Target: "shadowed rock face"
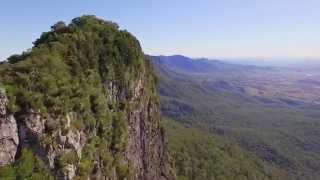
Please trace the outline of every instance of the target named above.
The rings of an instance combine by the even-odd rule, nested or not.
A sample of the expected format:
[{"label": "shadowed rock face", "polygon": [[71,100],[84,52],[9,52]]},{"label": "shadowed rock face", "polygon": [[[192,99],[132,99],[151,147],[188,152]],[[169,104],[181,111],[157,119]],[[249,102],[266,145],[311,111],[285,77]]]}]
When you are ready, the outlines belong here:
[{"label": "shadowed rock face", "polygon": [[0,166],[6,165],[11,163],[14,162],[15,156],[17,152],[19,142],[18,131],[16,121],[14,117],[7,112],[6,108],[8,101],[8,100],[4,92],[0,92]]},{"label": "shadowed rock face", "polygon": [[159,107],[151,99],[151,97],[146,96],[144,92],[144,86],[141,80],[139,80],[134,89],[134,94],[130,101],[129,105],[133,107],[134,111],[128,112],[128,126],[129,138],[127,147],[125,151],[125,156],[128,162],[132,162],[134,166],[138,173],[135,175],[135,179],[155,180],[162,179],[172,179],[169,170],[167,166],[166,146],[163,132],[160,126],[160,116]]}]

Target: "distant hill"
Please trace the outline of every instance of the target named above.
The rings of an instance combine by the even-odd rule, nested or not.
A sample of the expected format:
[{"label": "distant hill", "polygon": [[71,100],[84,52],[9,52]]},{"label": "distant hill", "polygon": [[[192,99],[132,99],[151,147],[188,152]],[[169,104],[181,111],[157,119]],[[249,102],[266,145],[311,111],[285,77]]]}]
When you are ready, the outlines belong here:
[{"label": "distant hill", "polygon": [[155,60],[158,60],[160,63],[177,71],[186,72],[190,72],[194,73],[201,72],[208,72],[214,69],[215,68],[214,65],[210,62],[206,60],[202,60],[196,61],[187,57],[179,55],[174,55],[172,56],[159,56],[157,57],[153,56],[151,57]]},{"label": "distant hill", "polygon": [[171,56],[150,56],[153,60],[158,62],[159,63],[176,72],[191,73],[212,73],[232,71],[257,70],[256,69],[262,70],[266,69],[270,69],[273,67],[261,67],[253,65],[247,65],[233,64],[229,62],[225,61],[208,59],[204,58],[193,59],[185,56],[179,55],[175,55]]}]

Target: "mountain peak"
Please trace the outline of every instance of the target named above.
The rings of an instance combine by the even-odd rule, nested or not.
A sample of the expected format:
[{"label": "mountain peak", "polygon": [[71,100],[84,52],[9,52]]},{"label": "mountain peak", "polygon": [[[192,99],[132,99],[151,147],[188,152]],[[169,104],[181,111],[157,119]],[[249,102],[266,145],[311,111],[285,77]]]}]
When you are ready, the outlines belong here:
[{"label": "mountain peak", "polygon": [[33,177],[40,179],[132,179],[147,180],[172,179],[166,156],[166,145],[163,131],[160,125],[160,119],[158,97],[155,86],[155,78],[149,62],[144,57],[138,40],[127,31],[119,29],[115,23],[99,19],[94,16],[84,16],[73,19],[68,25],[60,21],[51,27],[51,31],[43,33],[34,43],[34,47],[28,52],[10,57],[7,63],[0,65],[0,84],[6,91],[0,94],[0,107],[1,111],[0,124],[0,166],[10,165],[0,169],[0,179],[5,175],[22,179]]}]

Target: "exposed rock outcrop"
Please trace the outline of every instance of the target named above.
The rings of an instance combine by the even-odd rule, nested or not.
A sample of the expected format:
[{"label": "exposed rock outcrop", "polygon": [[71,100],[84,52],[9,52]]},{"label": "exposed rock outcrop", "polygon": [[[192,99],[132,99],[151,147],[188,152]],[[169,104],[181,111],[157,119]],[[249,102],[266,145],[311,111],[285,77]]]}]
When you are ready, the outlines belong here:
[{"label": "exposed rock outcrop", "polygon": [[18,147],[19,141],[17,125],[15,118],[10,114],[8,113],[7,108],[8,100],[6,95],[5,92],[0,90],[0,166],[6,165],[11,163],[14,162]]}]

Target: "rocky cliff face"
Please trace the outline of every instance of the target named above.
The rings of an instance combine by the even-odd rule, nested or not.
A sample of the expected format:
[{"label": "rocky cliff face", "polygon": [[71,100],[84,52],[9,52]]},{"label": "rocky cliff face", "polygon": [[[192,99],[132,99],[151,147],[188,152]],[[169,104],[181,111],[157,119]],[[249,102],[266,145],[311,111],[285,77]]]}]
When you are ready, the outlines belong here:
[{"label": "rocky cliff face", "polygon": [[[0,98],[0,166],[12,164],[15,174],[11,175],[18,179],[34,177],[62,179],[66,180],[77,179],[133,179],[146,180],[173,179],[167,157],[164,133],[160,125],[159,104],[152,68],[144,57],[139,44],[135,38],[125,31],[120,31],[115,24],[98,19],[92,16],[85,16],[75,19],[68,26],[61,22],[53,26],[51,31],[42,35],[35,43],[35,47],[30,52],[9,58],[9,62],[0,66],[0,83],[6,88],[7,94],[1,91]],[[19,168],[27,166],[25,161],[27,152],[31,152],[34,164],[28,164],[28,171],[20,175]]]},{"label": "rocky cliff face", "polygon": [[144,93],[145,93],[141,81],[139,81],[135,90],[135,94],[130,102],[130,106],[137,107],[131,113],[130,111],[128,115],[129,129],[128,127],[129,134],[128,145],[125,151],[125,156],[128,162],[133,162],[133,167],[142,173],[136,173],[135,179],[169,179],[166,164],[167,159],[165,149],[166,143],[164,139],[164,135],[159,123],[159,107],[153,101],[150,97],[143,97]]},{"label": "rocky cliff face", "polygon": [[16,121],[13,116],[8,113],[6,108],[8,103],[8,99],[3,91],[0,91],[0,166],[3,166],[14,162],[19,142],[17,125]]}]

